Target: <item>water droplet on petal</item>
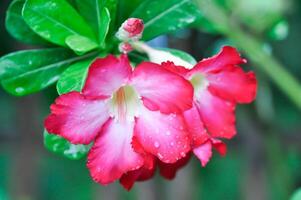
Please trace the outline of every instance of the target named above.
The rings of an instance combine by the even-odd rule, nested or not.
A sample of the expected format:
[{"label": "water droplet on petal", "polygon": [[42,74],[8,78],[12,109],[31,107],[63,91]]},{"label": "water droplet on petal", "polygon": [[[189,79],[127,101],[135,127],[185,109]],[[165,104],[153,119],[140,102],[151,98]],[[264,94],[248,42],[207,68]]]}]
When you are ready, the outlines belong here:
[{"label": "water droplet on petal", "polygon": [[168,131],[167,130],[166,135],[170,136],[168,135],[171,135],[171,133],[172,132]]},{"label": "water droplet on petal", "polygon": [[155,148],[159,148],[160,146],[159,142],[155,141],[154,144]]},{"label": "water droplet on petal", "polygon": [[184,157],[186,156],[185,152],[181,152],[180,154],[183,158]]}]

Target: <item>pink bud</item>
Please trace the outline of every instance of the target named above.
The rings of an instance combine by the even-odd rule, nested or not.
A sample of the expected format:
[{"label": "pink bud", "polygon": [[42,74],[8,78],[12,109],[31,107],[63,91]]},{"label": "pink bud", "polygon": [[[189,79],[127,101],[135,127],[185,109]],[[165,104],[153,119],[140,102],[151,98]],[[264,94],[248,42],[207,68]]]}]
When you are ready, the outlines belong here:
[{"label": "pink bud", "polygon": [[124,24],[122,25],[123,29],[129,33],[130,37],[133,37],[138,35],[141,34],[144,28],[144,25],[142,20],[137,18],[131,18],[127,19]]},{"label": "pink bud", "polygon": [[141,38],[144,27],[143,21],[141,19],[135,18],[129,18],[122,24],[118,31],[116,35],[119,40],[123,41],[136,40],[136,41],[140,39]]},{"label": "pink bud", "polygon": [[124,43],[120,43],[119,48],[120,52],[127,54],[128,53],[133,50],[133,47],[131,46],[132,45],[126,42],[122,42]]}]

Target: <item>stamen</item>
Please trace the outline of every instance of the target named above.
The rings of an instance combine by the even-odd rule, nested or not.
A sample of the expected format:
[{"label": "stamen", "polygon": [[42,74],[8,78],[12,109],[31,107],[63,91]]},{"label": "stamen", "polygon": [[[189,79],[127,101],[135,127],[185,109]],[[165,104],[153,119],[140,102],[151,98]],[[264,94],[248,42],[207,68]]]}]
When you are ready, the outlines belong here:
[{"label": "stamen", "polygon": [[117,92],[116,97],[117,95],[117,103],[118,115],[118,119],[122,121],[123,123],[126,119],[126,113],[127,109],[126,102],[125,92],[123,87],[121,87]]}]

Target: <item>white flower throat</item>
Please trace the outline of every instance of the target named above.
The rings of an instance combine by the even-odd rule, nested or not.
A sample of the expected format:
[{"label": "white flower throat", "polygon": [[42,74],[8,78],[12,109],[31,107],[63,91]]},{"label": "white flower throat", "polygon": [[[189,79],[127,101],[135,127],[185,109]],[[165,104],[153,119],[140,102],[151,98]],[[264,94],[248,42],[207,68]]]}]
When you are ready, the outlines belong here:
[{"label": "white flower throat", "polygon": [[135,120],[133,119],[138,116],[141,103],[139,96],[133,87],[129,85],[125,85],[125,86],[120,87],[113,95],[109,102],[110,106],[110,115],[116,120],[120,122],[131,121]]}]

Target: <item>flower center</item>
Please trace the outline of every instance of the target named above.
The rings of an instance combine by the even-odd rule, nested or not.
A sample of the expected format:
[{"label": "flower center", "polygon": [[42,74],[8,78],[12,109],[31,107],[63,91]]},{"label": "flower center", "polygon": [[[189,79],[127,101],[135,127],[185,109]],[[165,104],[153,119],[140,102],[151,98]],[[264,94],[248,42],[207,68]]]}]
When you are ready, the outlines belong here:
[{"label": "flower center", "polygon": [[205,76],[200,73],[197,73],[193,75],[192,76],[190,80],[190,81],[194,88],[194,96],[198,98],[201,93],[204,89],[206,89],[209,84],[209,83],[205,77]]},{"label": "flower center", "polygon": [[134,120],[134,117],[138,115],[138,112],[141,105],[141,102],[139,97],[137,93],[132,86],[126,85],[127,86],[123,86],[116,91],[113,95],[111,100],[110,101],[110,113],[112,117],[118,121],[124,122],[130,120],[130,121]]}]

